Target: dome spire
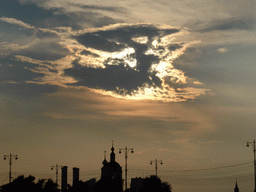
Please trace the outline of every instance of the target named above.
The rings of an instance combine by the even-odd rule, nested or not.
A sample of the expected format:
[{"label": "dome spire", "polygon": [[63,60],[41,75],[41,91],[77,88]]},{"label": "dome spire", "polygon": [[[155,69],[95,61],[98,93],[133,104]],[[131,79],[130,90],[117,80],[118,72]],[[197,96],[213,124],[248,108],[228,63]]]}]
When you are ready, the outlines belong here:
[{"label": "dome spire", "polygon": [[239,192],[239,189],[237,184],[237,180],[236,179],[236,184],[234,190],[234,192]]},{"label": "dome spire", "polygon": [[112,151],[110,155],[110,162],[115,162],[115,155],[114,151],[113,140],[112,141],[112,146],[111,151]]},{"label": "dome spire", "polygon": [[104,159],[102,163],[104,165],[108,163],[106,159],[106,151],[104,151]]}]

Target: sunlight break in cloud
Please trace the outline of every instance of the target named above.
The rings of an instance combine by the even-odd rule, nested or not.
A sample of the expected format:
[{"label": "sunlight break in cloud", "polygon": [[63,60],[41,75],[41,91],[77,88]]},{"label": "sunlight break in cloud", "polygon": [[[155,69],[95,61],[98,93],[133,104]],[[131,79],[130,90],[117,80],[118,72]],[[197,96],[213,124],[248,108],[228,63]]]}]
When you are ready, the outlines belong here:
[{"label": "sunlight break in cloud", "polygon": [[76,55],[77,59],[73,63],[73,67],[65,70],[65,75],[70,76],[78,81],[70,86],[85,86],[95,91],[104,95],[110,95],[114,97],[139,100],[141,99],[160,100],[169,102],[173,101],[177,102],[195,98],[206,93],[209,90],[198,87],[201,83],[197,81],[194,82],[181,70],[174,68],[171,62],[183,54],[187,47],[196,42],[175,42],[175,36],[183,35],[186,32],[178,28],[162,25],[140,24],[134,25],[122,24],[108,26],[103,28],[87,30],[72,37],[76,40],[76,44],[67,45],[68,49]]},{"label": "sunlight break in cloud", "polygon": [[60,33],[57,28],[56,34],[62,38],[58,43],[69,51],[70,54],[55,61],[43,60],[38,60],[16,54],[15,59],[24,62],[35,64],[33,68],[25,68],[35,73],[44,75],[26,82],[30,83],[58,85],[64,87],[90,90],[104,95],[108,95],[117,98],[136,100],[148,99],[149,100],[159,100],[167,102],[178,102],[192,100],[201,95],[207,94],[210,90],[202,88],[202,83],[186,76],[185,72],[172,66],[173,61],[185,53],[186,49],[197,41],[184,42],[180,41],[175,41],[176,36],[184,36],[188,32],[182,29],[164,25],[140,24],[117,24],[99,28],[90,28],[83,31],[68,31]]}]

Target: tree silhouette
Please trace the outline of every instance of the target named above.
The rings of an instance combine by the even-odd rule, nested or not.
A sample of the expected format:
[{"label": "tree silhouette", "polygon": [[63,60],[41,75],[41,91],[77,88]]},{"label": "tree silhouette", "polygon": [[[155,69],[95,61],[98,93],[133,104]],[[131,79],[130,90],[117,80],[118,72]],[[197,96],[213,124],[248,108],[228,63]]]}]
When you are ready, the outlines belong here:
[{"label": "tree silhouette", "polygon": [[90,188],[89,187],[86,183],[87,182],[78,181],[74,183],[73,186],[70,186],[67,191],[68,192],[90,192]]},{"label": "tree silhouette", "polygon": [[56,192],[56,187],[57,187],[56,183],[53,182],[52,179],[48,179],[45,183],[45,179],[39,179],[38,182],[35,182],[35,177],[33,176],[24,177],[24,175],[22,175],[14,179],[11,183],[5,184],[7,185],[2,186],[2,191],[5,192],[16,192],[20,191],[33,192]]},{"label": "tree silhouette", "polygon": [[48,179],[45,184],[43,190],[45,192],[56,192],[57,184],[55,182],[54,183],[52,179]]},{"label": "tree silhouette", "polygon": [[171,192],[172,187],[171,186],[168,182],[162,182],[160,178],[156,176],[152,175],[153,176],[147,177],[145,178],[143,182],[143,186],[137,191],[139,192]]}]

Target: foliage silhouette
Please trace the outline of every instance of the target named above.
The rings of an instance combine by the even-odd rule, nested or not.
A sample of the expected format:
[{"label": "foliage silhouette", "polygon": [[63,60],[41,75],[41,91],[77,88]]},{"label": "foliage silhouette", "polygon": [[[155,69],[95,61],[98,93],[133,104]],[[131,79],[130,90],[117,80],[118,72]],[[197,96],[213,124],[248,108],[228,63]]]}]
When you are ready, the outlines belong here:
[{"label": "foliage silhouette", "polygon": [[[24,177],[23,174],[15,179],[10,183],[3,186],[2,187],[2,191],[5,192],[14,192],[19,191],[34,192],[56,192],[57,190],[57,186],[55,182],[51,179],[39,179],[36,183],[35,181],[35,177],[33,176]],[[88,185],[88,183],[80,181],[76,182],[73,186],[69,186],[67,192],[121,192],[122,190],[122,186],[119,186],[119,182],[109,179],[101,179],[92,187]],[[171,185],[167,182],[162,182],[160,178],[156,176],[152,176],[144,178],[143,180],[143,184],[141,188],[135,191],[138,192],[172,192],[171,189],[172,189]],[[132,189],[131,192],[133,192]],[[131,190],[126,190],[129,191]]]},{"label": "foliage silhouette", "polygon": [[147,177],[145,178],[143,182],[143,186],[137,191],[139,192],[171,192],[172,187],[171,186],[168,182],[162,182],[160,178],[156,176],[152,175],[153,176]]},{"label": "foliage silhouette", "polygon": [[2,186],[2,191],[5,192],[14,192],[18,191],[35,192],[56,192],[56,187],[57,187],[56,183],[53,182],[52,179],[48,179],[46,182],[45,179],[39,179],[36,183],[35,181],[35,177],[33,176],[24,177],[24,175],[22,175],[14,179],[11,183],[5,184],[7,185]]}]

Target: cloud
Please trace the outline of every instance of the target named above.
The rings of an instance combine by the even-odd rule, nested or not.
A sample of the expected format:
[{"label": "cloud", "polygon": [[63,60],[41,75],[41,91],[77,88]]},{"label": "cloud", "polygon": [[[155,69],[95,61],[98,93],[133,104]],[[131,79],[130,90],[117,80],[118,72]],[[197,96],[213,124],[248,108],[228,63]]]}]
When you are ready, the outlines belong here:
[{"label": "cloud", "polygon": [[106,6],[90,5],[85,5],[72,3],[68,3],[68,5],[75,7],[76,7],[87,10],[105,11],[114,12],[126,13],[126,9],[122,7]]},{"label": "cloud", "polygon": [[218,48],[217,51],[221,53],[224,53],[228,51],[227,48],[223,47],[222,48]]},{"label": "cloud", "polygon": [[23,21],[18,20],[14,18],[1,17],[0,20],[4,22],[17,25],[24,28],[30,29],[34,29],[35,27],[23,22]]},{"label": "cloud", "polygon": [[235,17],[224,19],[216,19],[208,21],[209,22],[201,21],[193,22],[188,24],[187,26],[198,31],[203,33],[208,32],[217,31],[221,31],[240,30],[253,30],[254,28],[254,23],[253,18],[252,18],[248,16],[246,17]]},{"label": "cloud", "polygon": [[30,45],[26,45],[22,46],[18,44],[7,42],[3,41],[5,42],[1,42],[0,45],[0,55],[6,55],[14,51],[18,51],[23,49],[27,49],[29,46]]},{"label": "cloud", "polygon": [[[207,93],[211,90],[203,88],[203,84],[197,80],[187,77],[185,72],[173,66],[173,61],[183,55],[187,48],[198,41],[175,41],[176,37],[181,36],[187,32],[183,29],[164,25],[140,24],[116,24],[98,28],[88,28],[82,31],[74,31],[70,28],[63,27],[49,30],[41,28],[36,29],[34,35],[38,38],[36,42],[23,49],[19,46],[14,44],[8,44],[13,51],[13,59],[17,62],[19,61],[25,64],[25,69],[39,75],[32,79],[28,79],[26,83],[45,84],[64,87],[71,87],[77,89],[89,89],[94,92],[118,98],[137,100],[145,99],[154,100],[159,100],[169,102],[178,102],[197,99],[196,98]],[[8,49],[7,43],[1,47]]]},{"label": "cloud", "polygon": [[32,83],[33,84],[21,83],[17,83],[7,82],[5,83],[0,85],[1,90],[8,94],[13,96],[14,97],[21,97],[19,96],[26,97],[32,97],[39,96],[44,93],[52,93],[57,91],[58,89],[58,87],[57,86],[45,85],[40,85]]},{"label": "cloud", "polygon": [[167,26],[144,24],[137,24],[133,25],[124,24],[120,24],[96,29],[87,30],[78,35],[72,36],[77,41],[78,45],[69,49],[74,51],[78,57],[73,63],[73,67],[64,70],[66,76],[70,76],[78,81],[70,86],[85,86],[90,88],[103,94],[111,95],[117,97],[135,99],[148,99],[168,101],[185,101],[189,99],[194,99],[200,95],[205,94],[208,90],[193,86],[201,84],[197,81],[193,82],[190,78],[186,77],[184,72],[178,69],[175,69],[171,62],[182,55],[188,46],[196,42],[174,42],[174,37],[184,34],[183,29]]},{"label": "cloud", "polygon": [[[57,27],[71,27],[76,30],[82,29],[85,27],[99,27],[111,24],[123,22],[119,15],[125,13],[125,8],[112,6],[83,5],[78,3],[68,2],[60,1],[62,2],[52,1],[44,1],[24,0],[20,0],[19,3],[15,3],[9,2],[8,5],[3,5],[8,9],[12,8],[13,10],[17,10],[22,17],[26,19],[28,17],[27,22],[34,26],[39,27],[50,28]],[[6,14],[4,9],[4,15],[8,15],[10,17],[15,17],[7,13]]]}]

